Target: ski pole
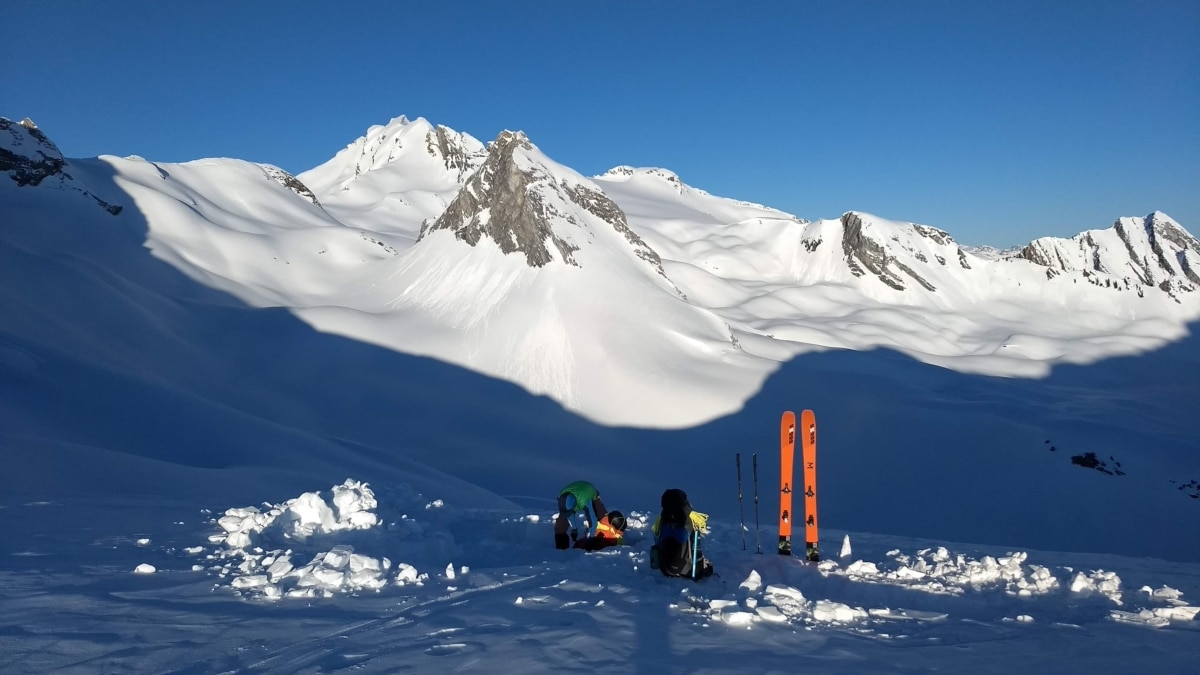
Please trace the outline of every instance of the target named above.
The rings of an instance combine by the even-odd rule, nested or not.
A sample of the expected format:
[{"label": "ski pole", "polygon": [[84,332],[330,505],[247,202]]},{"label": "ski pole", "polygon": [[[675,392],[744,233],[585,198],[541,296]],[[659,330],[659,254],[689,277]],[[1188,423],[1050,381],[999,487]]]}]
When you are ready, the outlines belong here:
[{"label": "ski pole", "polygon": [[747,549],[746,542],[745,525],[743,499],[742,484],[740,462],[740,453],[736,454],[737,477],[738,489],[739,511],[741,527],[743,550]]},{"label": "ski pole", "polygon": [[692,571],[691,575],[693,580],[697,578],[697,567],[699,543],[699,531],[693,529],[692,536],[692,549],[693,547],[692,556]]},{"label": "ski pole", "polygon": [[759,532],[760,527],[759,520],[757,474],[757,453],[752,453],[753,476],[756,531],[755,529],[756,549],[756,553],[761,554],[762,552],[760,543]]}]

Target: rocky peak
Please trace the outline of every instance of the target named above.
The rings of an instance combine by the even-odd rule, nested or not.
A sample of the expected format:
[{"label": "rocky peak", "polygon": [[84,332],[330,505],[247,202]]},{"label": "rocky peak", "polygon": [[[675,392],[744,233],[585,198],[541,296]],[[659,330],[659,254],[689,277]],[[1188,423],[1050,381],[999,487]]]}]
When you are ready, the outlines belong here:
[{"label": "rocky peak", "polygon": [[436,221],[424,228],[418,240],[437,230],[450,230],[460,240],[474,247],[485,236],[495,242],[505,254],[522,253],[531,267],[542,267],[555,258],[549,247],[553,247],[562,261],[576,266],[573,255],[577,248],[554,233],[545,199],[541,192],[530,188],[547,177],[532,167],[522,170],[514,156],[520,150],[532,150],[533,146],[523,133],[505,130],[488,145],[488,154],[482,165],[467,181],[456,197]]},{"label": "rocky peak", "polygon": [[485,237],[494,241],[505,254],[516,253],[523,255],[530,267],[542,267],[557,259],[565,264],[580,267],[576,254],[582,242],[590,241],[585,231],[597,220],[613,228],[632,248],[635,255],[650,264],[665,277],[659,257],[629,227],[624,213],[606,194],[580,179],[574,179],[567,170],[550,166],[524,133],[505,130],[488,145],[488,154],[481,166],[470,176],[456,197],[437,220],[423,227],[420,239],[437,230],[451,230],[457,239],[474,246]]},{"label": "rocky peak", "polygon": [[1179,294],[1200,291],[1200,242],[1177,223],[1164,214],[1156,211],[1142,218],[1120,218],[1109,229],[1084,232],[1070,239],[1047,237],[1038,239],[1021,249],[1014,257],[1024,259],[1046,268],[1047,280],[1064,274],[1081,276],[1090,283],[1104,287],[1135,291],[1140,295],[1148,288],[1156,288],[1178,299]]},{"label": "rocky peak", "polygon": [[121,205],[109,204],[77,184],[74,179],[67,171],[69,164],[57,147],[38,127],[31,119],[26,118],[18,124],[7,118],[0,117],[0,172],[6,173],[19,187],[51,186],[60,189],[67,189],[79,192],[113,215],[120,213],[122,209]]},{"label": "rocky peak", "polygon": [[420,148],[423,143],[426,154],[441,161],[447,170],[462,174],[471,171],[481,163],[486,154],[485,147],[474,138],[440,125],[435,127],[422,117],[410,122],[404,115],[391,121],[388,125],[372,127],[364,137],[358,141],[358,154],[354,171],[355,176],[384,167],[402,157],[409,148]]},{"label": "rocky peak", "polygon": [[957,265],[964,269],[971,269],[968,256],[946,232],[932,227],[913,224],[905,231],[886,232],[857,212],[846,212],[841,218],[843,255],[851,272],[858,277],[872,275],[891,288],[903,292],[911,281],[928,291],[937,291],[936,287],[929,279],[930,275],[921,273],[921,267],[932,264],[943,266]]},{"label": "rocky peak", "polygon": [[347,146],[329,161],[297,176],[316,194],[327,199],[331,194],[349,189],[360,179],[366,178],[377,187],[392,192],[397,173],[409,176],[422,176],[423,185],[438,183],[457,188],[483,161],[487,154],[484,144],[471,136],[440,125],[436,127],[423,118],[411,120],[401,115],[385,125],[374,125],[367,130],[366,134]]},{"label": "rocky peak", "polygon": [[461,175],[471,172],[481,163],[486,156],[486,150],[475,139],[455,131],[442,125],[438,125],[426,135],[426,147],[431,156],[441,158],[447,170],[456,171]]},{"label": "rocky peak", "polygon": [[65,159],[54,143],[49,140],[33,121],[27,117],[18,124],[7,118],[0,118],[0,170],[8,174],[10,178],[20,186],[37,185],[51,176],[64,176]]}]

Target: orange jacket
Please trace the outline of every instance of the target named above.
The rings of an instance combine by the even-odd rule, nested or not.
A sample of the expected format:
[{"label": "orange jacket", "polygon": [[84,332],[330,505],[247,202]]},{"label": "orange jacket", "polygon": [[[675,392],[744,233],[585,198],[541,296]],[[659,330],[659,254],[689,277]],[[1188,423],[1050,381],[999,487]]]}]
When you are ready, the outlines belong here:
[{"label": "orange jacket", "polygon": [[612,546],[623,545],[623,533],[610,525],[606,516],[599,520],[595,536],[580,538],[575,544],[574,548],[582,548],[589,551],[596,550]]}]

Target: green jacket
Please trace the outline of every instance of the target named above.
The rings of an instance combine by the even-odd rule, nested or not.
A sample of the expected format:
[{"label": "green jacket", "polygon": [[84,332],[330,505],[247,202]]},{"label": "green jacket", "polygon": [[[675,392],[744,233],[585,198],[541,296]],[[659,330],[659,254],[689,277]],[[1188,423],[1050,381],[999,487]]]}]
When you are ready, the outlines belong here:
[{"label": "green jacket", "polygon": [[575,497],[574,513],[585,513],[588,525],[587,537],[595,537],[600,519],[604,514],[595,512],[596,504],[599,497],[599,491],[588,481],[576,481],[566,486],[558,496],[571,495]]},{"label": "green jacket", "polygon": [[599,492],[594,485],[586,481],[576,481],[569,484],[559,492],[559,496],[570,494],[575,497],[576,503],[574,511],[578,513],[583,511],[590,506],[591,502],[599,496]]}]

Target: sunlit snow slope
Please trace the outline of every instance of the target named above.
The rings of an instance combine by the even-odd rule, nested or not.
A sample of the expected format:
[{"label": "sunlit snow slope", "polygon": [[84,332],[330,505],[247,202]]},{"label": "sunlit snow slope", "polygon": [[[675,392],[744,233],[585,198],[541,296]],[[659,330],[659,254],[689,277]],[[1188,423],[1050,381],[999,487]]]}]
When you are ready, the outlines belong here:
[{"label": "sunlit snow slope", "polygon": [[[780,411],[814,408],[822,425],[823,518],[844,528],[1049,549],[1130,552],[1184,559],[1200,556],[1194,493],[1200,474],[1196,340],[1187,323],[1195,313],[1195,240],[1160,212],[1061,242],[1039,240],[1016,254],[972,258],[941,230],[855,213],[813,224],[764,207],[703,194],[657,169],[620,170],[591,180],[555,163],[519,133],[503,133],[465,172],[419,143],[423,179],[450,186],[444,211],[403,221],[390,231],[372,221],[385,213],[353,200],[358,185],[405,169],[406,155],[333,175],[349,206],[273,167],[226,158],[167,164],[132,158],[65,159],[46,138],[8,122],[0,196],[0,438],[21,489],[143,491],[137,477],[150,466],[171,471],[171,490],[253,500],[266,488],[287,492],[347,476],[453,489],[478,504],[543,493],[583,472],[620,503],[661,493],[664,476],[677,476],[700,495],[731,492],[733,453],[759,453],[764,486],[776,481]],[[717,499],[714,517],[737,518],[736,505]],[[401,137],[415,122],[378,130]]]},{"label": "sunlit snow slope", "polygon": [[[526,140],[504,180],[475,186],[474,191],[497,189],[523,177],[505,203],[531,201],[561,250],[545,264],[535,265],[511,233],[474,240],[432,227],[503,144],[483,145],[466,134],[402,117],[370,130],[327,163],[293,179],[275,169],[228,158],[167,165],[135,159],[105,158],[148,221],[147,247],[197,280],[258,306],[285,306],[316,327],[405,352],[435,357],[511,381],[604,424],[684,427],[736,412],[780,363],[811,350],[892,348],[922,361],[965,372],[1018,377],[1044,377],[1056,363],[1082,363],[1154,349],[1180,337],[1200,312],[1195,273],[1200,261],[1194,238],[1163,214],[1123,219],[1114,228],[1082,234],[1074,240],[1039,239],[1021,256],[991,259],[967,253],[939,229],[851,212],[837,220],[810,222],[766,207],[714,196],[688,186],[669,170],[620,167],[591,180],[555,162]],[[463,199],[456,208],[478,230],[497,209],[480,199]],[[1174,277],[1155,276],[1151,263],[1123,267],[1119,261],[1156,256]],[[1166,251],[1154,235],[1163,228],[1182,233]]]}]

